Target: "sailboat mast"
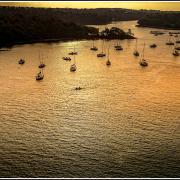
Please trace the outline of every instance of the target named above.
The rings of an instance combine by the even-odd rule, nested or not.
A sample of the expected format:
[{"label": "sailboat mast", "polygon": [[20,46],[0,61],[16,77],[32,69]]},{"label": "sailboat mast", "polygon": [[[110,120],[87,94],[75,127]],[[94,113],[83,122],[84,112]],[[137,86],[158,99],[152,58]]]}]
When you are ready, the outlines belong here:
[{"label": "sailboat mast", "polygon": [[137,38],[136,41],[135,49],[137,52]]},{"label": "sailboat mast", "polygon": [[102,40],[102,54],[103,52],[104,40]]},{"label": "sailboat mast", "polygon": [[142,57],[144,60],[144,54],[145,48],[145,44],[144,42],[143,53]]},{"label": "sailboat mast", "polygon": [[108,61],[109,59],[109,46],[108,48]]}]

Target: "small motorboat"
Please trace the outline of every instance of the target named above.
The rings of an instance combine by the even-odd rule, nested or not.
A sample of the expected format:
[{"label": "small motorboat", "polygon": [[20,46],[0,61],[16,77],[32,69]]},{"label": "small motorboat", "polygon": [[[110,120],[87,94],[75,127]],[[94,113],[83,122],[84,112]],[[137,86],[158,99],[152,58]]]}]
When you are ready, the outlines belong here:
[{"label": "small motorboat", "polygon": [[152,44],[151,43],[150,48],[156,48],[158,46],[156,44]]},{"label": "small motorboat", "polygon": [[42,72],[41,70],[36,76],[36,80],[39,81],[37,80],[41,80],[45,77],[44,76]]},{"label": "small motorboat", "polygon": [[71,73],[72,72],[76,71],[77,67],[76,69],[76,64],[72,64],[70,68]]},{"label": "small motorboat", "polygon": [[17,62],[20,64],[24,64],[25,62],[25,60],[23,59],[21,59]]},{"label": "small motorboat", "polygon": [[71,61],[71,58],[69,57],[63,57],[62,59],[67,61]]}]

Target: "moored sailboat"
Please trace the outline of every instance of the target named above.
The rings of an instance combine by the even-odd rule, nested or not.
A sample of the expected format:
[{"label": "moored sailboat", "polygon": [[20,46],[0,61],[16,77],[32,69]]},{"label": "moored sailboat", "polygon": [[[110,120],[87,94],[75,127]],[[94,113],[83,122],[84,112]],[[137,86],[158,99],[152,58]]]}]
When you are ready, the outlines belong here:
[{"label": "moored sailboat", "polygon": [[111,65],[111,61],[109,59],[109,46],[108,48],[108,55],[106,65],[109,66]]},{"label": "moored sailboat", "polygon": [[90,49],[90,50],[95,51],[99,50],[98,49],[94,44],[94,40],[92,46]]},{"label": "moored sailboat", "polygon": [[144,67],[147,66],[148,66],[148,64],[147,60],[144,59],[144,55],[145,47],[145,42],[144,45],[142,54],[142,58],[139,63],[140,65]]},{"label": "moored sailboat", "polygon": [[25,60],[23,59],[21,59],[17,62],[22,65],[23,64],[25,63]]},{"label": "moored sailboat", "polygon": [[74,51],[72,51],[69,53],[67,54],[72,55],[77,55],[78,53],[79,52],[75,51],[75,44],[74,47]]},{"label": "moored sailboat", "polygon": [[39,59],[40,63],[38,67],[40,68],[44,68],[46,66],[42,59],[43,59],[42,56],[41,57],[39,52]]},{"label": "moored sailboat", "polygon": [[43,79],[44,77],[43,71],[39,70],[41,71],[36,75],[36,80],[38,81]]},{"label": "moored sailboat", "polygon": [[120,51],[118,50],[123,50],[123,47],[119,44],[119,40],[117,40],[117,44],[114,46],[115,50]]},{"label": "moored sailboat", "polygon": [[74,53],[74,63],[70,66],[70,70],[71,72],[75,72],[77,68],[76,66],[75,55]]},{"label": "moored sailboat", "polygon": [[166,45],[174,45],[174,42],[171,41],[171,36],[169,36],[168,43],[167,41]]},{"label": "moored sailboat", "polygon": [[97,53],[97,57],[105,57],[106,55],[103,50],[104,48],[104,39],[102,42],[102,52],[98,54]]},{"label": "moored sailboat", "polygon": [[137,49],[137,38],[136,40],[135,49],[133,53],[134,56],[139,56],[139,53]]}]

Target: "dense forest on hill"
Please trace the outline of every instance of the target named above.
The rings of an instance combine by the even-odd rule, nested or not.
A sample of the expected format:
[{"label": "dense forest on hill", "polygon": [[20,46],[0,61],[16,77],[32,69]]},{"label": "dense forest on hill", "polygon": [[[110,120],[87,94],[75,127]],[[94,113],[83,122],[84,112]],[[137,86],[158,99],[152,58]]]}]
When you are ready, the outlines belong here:
[{"label": "dense forest on hill", "polygon": [[160,28],[171,29],[175,29],[180,30],[180,12],[175,12],[177,13],[157,13],[149,15],[147,15],[139,20],[138,22],[139,26],[144,27],[153,27]]},{"label": "dense forest on hill", "polygon": [[18,8],[10,7],[6,8],[1,6],[0,11],[0,46],[9,45],[17,43],[32,42],[36,42],[51,39],[65,39],[69,38],[74,39],[86,38],[88,35],[88,33],[98,33],[98,29],[81,25],[78,25],[72,22],[65,22],[58,18],[57,14],[47,10],[31,8]]},{"label": "dense forest on hill", "polygon": [[[134,10],[114,8],[83,9],[53,8],[41,8],[19,7],[0,7],[0,46],[10,45],[18,43],[31,42],[35,42],[51,40],[68,39],[80,39],[87,38],[89,34],[98,34],[98,29],[91,27],[84,26],[84,25],[97,24],[106,24],[112,21],[131,20],[139,20],[139,26],[145,26],[170,27],[179,28],[180,22],[179,12],[164,12],[149,10]],[[132,38],[126,36],[121,38]]]}]

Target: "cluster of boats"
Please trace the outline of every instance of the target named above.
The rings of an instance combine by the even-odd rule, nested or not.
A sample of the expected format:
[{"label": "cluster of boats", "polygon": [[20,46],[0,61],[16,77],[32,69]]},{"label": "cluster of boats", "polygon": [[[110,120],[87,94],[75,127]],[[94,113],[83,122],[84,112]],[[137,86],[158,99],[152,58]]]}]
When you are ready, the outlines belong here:
[{"label": "cluster of boats", "polygon": [[[172,54],[175,56],[179,56],[179,54],[178,50],[180,50],[180,47],[176,46],[175,45],[176,44],[180,43],[179,41],[177,41],[174,43],[169,37],[169,39],[166,43],[166,45],[174,45],[174,46],[174,48]],[[148,66],[148,61],[144,58],[145,44],[144,42],[143,50],[141,56],[141,60],[140,58],[139,64],[144,67],[147,66]],[[74,51],[70,52],[69,55],[74,55],[74,62],[70,67],[70,71],[74,72],[77,69],[75,59],[75,55],[79,54],[75,51],[75,47],[74,46]],[[102,47],[101,51],[97,55],[98,58],[105,57],[106,57],[106,53],[104,51],[104,39],[102,42]],[[123,48],[120,44],[118,39],[117,42],[114,48],[117,51],[122,51],[123,49]],[[133,53],[134,56],[140,56],[140,54],[137,47],[137,38],[136,40],[135,49]],[[106,65],[109,66],[111,65],[111,62],[109,56],[109,47],[108,49],[108,53],[107,58]],[[92,46],[90,49],[92,51],[98,51],[98,49],[94,44],[94,40]],[[154,43],[148,46],[151,48],[156,48],[157,46],[158,45]],[[67,61],[71,61],[71,58],[69,57],[63,57],[62,59]]]},{"label": "cluster of boats", "polygon": [[[40,63],[38,67],[40,70],[39,72],[35,77],[37,81],[42,80],[44,78],[43,69],[44,67],[45,69],[46,64],[42,61],[40,61]],[[22,65],[26,62],[25,61],[24,59],[20,59],[18,62],[18,64]],[[39,57],[40,59],[40,54]]]},{"label": "cluster of boats", "polygon": [[[167,42],[166,41],[166,45],[174,45],[174,48],[172,54],[175,56],[179,56],[179,54],[180,46],[178,46],[176,45],[180,43],[180,41],[178,40],[174,42],[171,40],[171,36],[169,36],[169,38]],[[43,69],[44,69],[46,65],[41,59],[40,54],[39,55],[40,63],[38,67],[40,69],[39,73],[35,77],[37,81],[41,80],[44,78]],[[77,53],[79,52],[75,51],[75,45],[74,47],[74,51],[69,52],[68,55],[72,55],[73,57],[73,62],[70,67],[70,72],[75,72],[77,69],[75,56],[79,54]],[[141,58],[139,62],[140,66],[144,66],[142,67],[148,66],[148,61],[144,58],[145,44],[144,42],[143,50],[141,56]],[[106,53],[104,51],[104,39],[102,42],[102,48],[101,52],[97,54],[97,58],[106,57]],[[120,44],[118,39],[117,42],[114,48],[117,51],[122,51],[123,49],[123,48]],[[140,54],[137,47],[137,38],[136,40],[135,48],[133,54],[133,55],[138,57]],[[111,65],[111,62],[109,56],[109,48],[108,46],[108,51],[106,65],[109,66]],[[92,51],[98,51],[98,48],[94,45],[94,41],[93,40],[93,44],[91,48],[89,49]],[[62,58],[62,59],[66,61],[71,61],[71,57],[67,56]],[[23,59],[21,59],[17,62],[22,65],[25,63],[25,60]],[[155,48],[158,46],[154,43],[149,46],[151,48]],[[158,33],[157,31],[156,33]]]}]

